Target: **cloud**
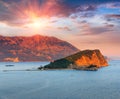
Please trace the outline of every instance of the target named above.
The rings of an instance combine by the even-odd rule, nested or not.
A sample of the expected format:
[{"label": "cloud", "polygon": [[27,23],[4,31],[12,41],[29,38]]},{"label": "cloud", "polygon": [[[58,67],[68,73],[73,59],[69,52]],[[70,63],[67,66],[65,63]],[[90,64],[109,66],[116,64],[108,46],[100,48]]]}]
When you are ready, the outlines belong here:
[{"label": "cloud", "polygon": [[[97,5],[104,3],[111,2],[113,2],[113,0],[100,0],[102,1],[95,0],[94,2],[90,0],[58,0],[1,0],[0,3],[0,21],[1,21],[9,25],[23,25],[32,21],[30,20],[35,17],[68,17],[72,15],[73,14],[81,12],[86,12],[93,11],[97,9]],[[89,17],[95,14],[91,14],[91,12],[89,13],[82,13],[78,14],[78,16],[80,15],[84,17]],[[118,1],[120,0],[114,0],[114,2]]]},{"label": "cloud", "polygon": [[95,35],[101,34],[109,31],[113,31],[107,28],[101,27],[93,27],[95,28],[90,28],[82,30],[82,34],[83,33],[82,35]]},{"label": "cloud", "polygon": [[71,15],[69,14],[75,9],[71,9],[64,5],[61,1],[57,0],[30,0],[24,1],[26,0],[22,0],[18,2],[15,2],[15,0],[8,1],[6,2],[3,0],[1,1],[0,2],[0,21],[1,21],[10,25],[21,25],[31,22],[31,21],[33,18],[42,17],[57,17],[55,16],[59,17],[63,17]]},{"label": "cloud", "polygon": [[109,14],[105,16],[108,18],[114,18],[117,19],[115,18],[120,19],[120,14]]},{"label": "cloud", "polygon": [[113,28],[111,28],[115,26],[111,24],[109,24],[102,26],[91,26],[91,25],[87,23],[82,23],[84,24],[80,23],[82,24],[78,27],[80,28],[80,33],[78,33],[78,35],[87,36],[95,35],[99,35],[105,33],[113,31]]},{"label": "cloud", "polygon": [[106,24],[106,27],[110,28],[109,27],[111,28],[115,26],[116,25],[110,24]]},{"label": "cloud", "polygon": [[68,27],[66,26],[64,27],[58,27],[57,29],[70,31],[72,30]]},{"label": "cloud", "polygon": [[113,9],[120,8],[120,2],[115,2],[113,3],[114,2],[105,4],[106,7],[109,8]]},{"label": "cloud", "polygon": [[120,26],[120,14],[107,14],[106,16],[105,14],[105,19],[109,22],[115,23],[116,25]]}]

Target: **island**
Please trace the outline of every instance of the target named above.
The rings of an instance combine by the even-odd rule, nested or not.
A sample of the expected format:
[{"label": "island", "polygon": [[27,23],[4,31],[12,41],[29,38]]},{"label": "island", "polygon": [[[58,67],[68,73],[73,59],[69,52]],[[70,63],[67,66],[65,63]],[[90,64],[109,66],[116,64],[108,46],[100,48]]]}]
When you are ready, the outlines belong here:
[{"label": "island", "polygon": [[49,63],[51,64],[45,65],[44,67],[40,67],[37,69],[41,70],[56,69],[71,69],[82,70],[86,70],[95,71],[102,67],[108,66],[108,63],[104,56],[101,54],[100,50],[96,49],[94,50],[84,50],[72,55],[68,56],[64,58],[59,59],[52,62]]}]

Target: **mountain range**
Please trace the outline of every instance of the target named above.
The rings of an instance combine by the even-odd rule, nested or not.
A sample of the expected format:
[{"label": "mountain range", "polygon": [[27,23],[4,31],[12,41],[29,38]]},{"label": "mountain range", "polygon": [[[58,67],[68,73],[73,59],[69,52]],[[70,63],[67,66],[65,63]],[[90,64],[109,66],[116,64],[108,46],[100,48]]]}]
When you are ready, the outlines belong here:
[{"label": "mountain range", "polygon": [[24,61],[50,61],[58,59],[75,53],[79,51],[79,49],[78,49],[69,43],[65,41],[59,39],[55,37],[51,37],[39,35],[35,35],[33,36],[28,37],[22,36],[16,36],[12,37],[4,36],[0,36],[0,61],[11,61],[15,62]]}]

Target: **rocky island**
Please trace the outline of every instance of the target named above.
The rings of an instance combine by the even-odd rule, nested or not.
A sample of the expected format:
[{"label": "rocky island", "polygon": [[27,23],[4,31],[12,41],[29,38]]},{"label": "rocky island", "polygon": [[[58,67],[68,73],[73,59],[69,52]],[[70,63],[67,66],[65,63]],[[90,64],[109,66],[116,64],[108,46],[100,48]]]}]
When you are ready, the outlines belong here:
[{"label": "rocky island", "polygon": [[49,64],[44,66],[45,67],[39,67],[40,70],[56,69],[70,69],[85,70],[90,70],[94,71],[92,70],[97,70],[102,67],[108,66],[108,64],[106,60],[102,54],[101,54],[100,50],[96,49],[94,50],[87,50],[81,51],[77,53],[61,59],[57,60],[54,61]]}]

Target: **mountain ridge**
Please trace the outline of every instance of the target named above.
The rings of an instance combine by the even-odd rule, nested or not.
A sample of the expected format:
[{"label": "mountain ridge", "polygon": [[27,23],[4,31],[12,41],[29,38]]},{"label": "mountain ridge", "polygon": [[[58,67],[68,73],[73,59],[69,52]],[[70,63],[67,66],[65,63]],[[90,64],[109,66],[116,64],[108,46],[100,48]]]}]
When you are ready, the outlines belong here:
[{"label": "mountain ridge", "polygon": [[6,36],[1,36],[0,34],[0,57],[0,61],[12,61],[17,60],[17,62],[20,61],[50,61],[64,57],[76,52],[80,50],[78,49],[69,43],[65,41],[64,41],[52,36],[48,37],[50,36],[35,35],[31,36],[12,36],[14,37]]}]

